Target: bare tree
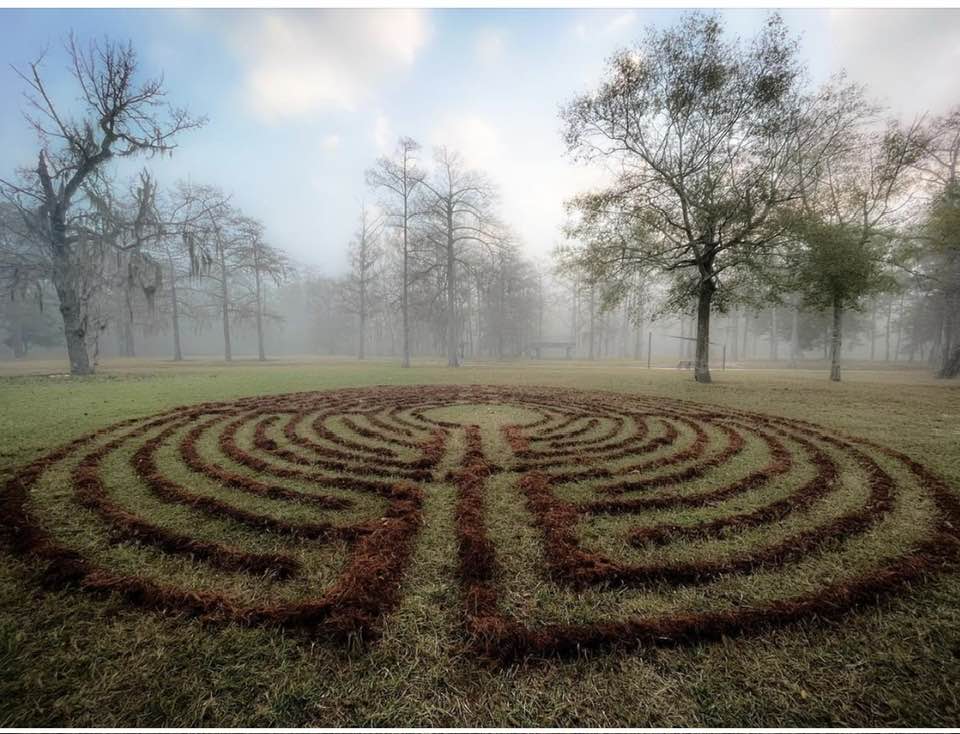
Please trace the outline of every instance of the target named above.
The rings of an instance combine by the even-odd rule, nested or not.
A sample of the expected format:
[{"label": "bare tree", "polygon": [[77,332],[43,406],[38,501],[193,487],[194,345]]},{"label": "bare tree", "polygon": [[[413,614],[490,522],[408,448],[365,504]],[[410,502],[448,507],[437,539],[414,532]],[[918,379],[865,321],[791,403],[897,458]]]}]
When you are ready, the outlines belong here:
[{"label": "bare tree", "polygon": [[396,154],[393,158],[381,157],[377,162],[374,168],[367,170],[366,177],[368,185],[383,189],[394,196],[394,205],[388,208],[388,214],[402,233],[401,313],[402,319],[402,367],[410,367],[409,291],[410,283],[410,220],[414,214],[412,197],[424,177],[424,173],[417,167],[416,154],[420,147],[413,139],[404,137],[399,140]]},{"label": "bare tree", "polygon": [[0,328],[6,335],[2,343],[11,349],[15,358],[26,356],[32,344],[50,346],[62,339],[62,330],[49,316],[50,307],[55,301],[55,296],[45,277],[47,271],[46,262],[37,252],[33,243],[24,234],[19,212],[13,206],[0,201],[0,300]]},{"label": "bare tree", "polygon": [[468,170],[460,155],[442,146],[435,151],[436,169],[432,178],[422,181],[426,192],[424,207],[428,223],[428,236],[440,253],[439,265],[445,280],[445,342],[448,366],[460,367],[460,352],[461,328],[457,306],[458,267],[464,264],[461,251],[467,244],[479,244],[492,247],[498,244],[498,234],[491,210],[495,189],[481,174]]},{"label": "bare tree", "polygon": [[258,357],[259,361],[266,361],[264,338],[263,321],[266,314],[265,303],[265,280],[270,280],[278,287],[287,276],[291,268],[289,260],[282,251],[267,244],[264,240],[264,227],[262,223],[250,217],[238,216],[234,224],[237,230],[238,244],[234,259],[235,266],[241,272],[248,272],[253,279],[254,293],[254,317],[257,335]]},{"label": "bare tree", "polygon": [[159,210],[156,217],[162,227],[152,246],[155,258],[163,266],[165,288],[173,339],[173,361],[182,361],[181,318],[186,310],[187,316],[199,316],[189,296],[198,290],[195,286],[199,280],[211,273],[214,263],[214,254],[206,245],[211,220],[227,214],[227,198],[216,188],[181,182],[156,204]]},{"label": "bare tree", "polygon": [[178,215],[170,228],[179,233],[190,265],[191,275],[214,286],[215,292],[207,292],[208,305],[200,310],[215,310],[221,319],[225,361],[232,361],[232,349],[230,325],[230,316],[233,305],[231,298],[231,280],[235,272],[234,258],[241,247],[242,239],[236,225],[241,214],[229,206],[229,198],[217,187],[180,181],[175,197]]},{"label": "bare tree", "polygon": [[228,255],[232,255],[232,248],[234,244],[231,235],[222,222],[214,219],[211,223],[214,250],[216,256],[218,279],[220,290],[220,301],[225,361],[232,361],[232,349],[230,325],[231,294],[229,284],[231,276],[231,269],[228,265]]},{"label": "bare tree", "polygon": [[343,285],[344,310],[358,317],[357,353],[360,360],[364,359],[367,333],[367,323],[372,311],[380,276],[379,270],[383,253],[380,242],[382,223],[380,218],[371,215],[365,206],[362,206],[358,228],[350,245],[350,258],[351,270]]},{"label": "bare tree", "polygon": [[180,288],[181,281],[191,275],[191,270],[184,254],[186,249],[172,235],[159,239],[157,246],[157,250],[165,265],[165,273],[164,282],[169,293],[170,322],[172,327],[173,349],[173,359],[178,362],[183,360],[183,353],[181,339],[181,312],[183,308],[182,294]]},{"label": "bare tree", "polygon": [[99,176],[92,177],[85,186],[86,195],[99,226],[98,237],[104,244],[105,261],[102,265],[102,279],[105,289],[113,294],[119,306],[116,320],[121,338],[121,349],[125,356],[136,356],[134,329],[135,321],[139,318],[152,320],[156,312],[155,300],[163,278],[163,267],[157,258],[155,249],[158,241],[163,235],[163,226],[157,206],[157,184],[148,170],[142,170],[125,198],[116,197],[112,184]]},{"label": "bare tree", "polygon": [[37,248],[32,238],[33,232],[23,224],[22,212],[7,202],[0,202],[0,292],[6,301],[17,301],[32,300],[39,308],[43,301],[43,287],[49,272],[49,262],[42,251]]},{"label": "bare tree", "polygon": [[81,375],[93,373],[86,342],[90,325],[84,296],[97,273],[91,272],[84,234],[78,231],[77,201],[84,187],[112,158],[171,153],[178,135],[203,123],[183,111],[164,104],[165,91],[162,77],[140,81],[137,57],[132,45],[123,46],[108,40],[81,46],[71,34],[66,43],[71,71],[83,109],[83,120],[78,122],[66,116],[64,108],[55,103],[41,74],[41,59],[17,72],[28,87],[26,117],[40,137],[41,148],[35,169],[19,171],[18,181],[0,180],[0,193],[18,208],[36,246],[47,262],[46,275],[52,281],[58,297],[72,374]]},{"label": "bare tree", "polygon": [[500,358],[521,356],[530,341],[539,340],[542,334],[542,277],[533,264],[523,259],[517,243],[505,238],[499,247],[479,250],[470,266],[475,284],[474,319],[464,319],[469,323],[475,323],[475,350]]}]

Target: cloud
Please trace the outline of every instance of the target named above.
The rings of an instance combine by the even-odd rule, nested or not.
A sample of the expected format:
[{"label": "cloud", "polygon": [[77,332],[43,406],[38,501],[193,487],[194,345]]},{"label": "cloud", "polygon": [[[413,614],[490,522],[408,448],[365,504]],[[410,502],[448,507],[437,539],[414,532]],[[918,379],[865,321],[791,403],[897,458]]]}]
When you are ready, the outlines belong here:
[{"label": "cloud", "polygon": [[479,116],[468,114],[448,116],[436,127],[430,136],[435,145],[445,145],[461,154],[469,166],[480,169],[491,170],[491,164],[502,160],[506,156],[498,131],[488,122]]},{"label": "cloud", "polygon": [[505,41],[503,33],[495,29],[489,28],[479,30],[477,34],[475,44],[475,54],[477,59],[485,64],[491,64],[500,60],[504,54],[505,48]]},{"label": "cloud", "polygon": [[637,19],[636,13],[632,11],[628,11],[618,15],[608,22],[605,28],[607,33],[618,33],[634,25]]},{"label": "cloud", "polygon": [[606,41],[617,38],[634,28],[639,18],[638,13],[632,10],[626,10],[610,17],[612,11],[593,12],[585,14],[570,27],[572,34],[580,41],[588,41],[601,39]]},{"label": "cloud", "polygon": [[563,203],[577,193],[600,183],[605,176],[601,172],[571,165],[562,155],[562,145],[552,136],[536,135],[535,129],[510,127],[510,133],[481,115],[470,113],[448,115],[438,124],[429,137],[431,145],[446,145],[461,154],[468,166],[486,173],[500,189],[501,212],[505,220],[525,244],[528,252],[537,256],[545,256],[561,238],[561,227],[565,219]]},{"label": "cloud", "polygon": [[394,142],[395,136],[389,118],[381,112],[377,114],[373,134],[374,142],[379,152],[384,153],[390,150]]},{"label": "cloud", "polygon": [[252,110],[262,119],[272,122],[310,116],[327,109],[355,110],[391,72],[410,67],[430,35],[425,11],[396,9],[364,10],[321,9],[245,12],[234,16],[226,30],[229,41],[245,64],[244,94]]},{"label": "cloud", "polygon": [[867,84],[869,93],[878,96],[890,105],[894,113],[906,119],[928,111],[939,113],[957,104],[960,99],[960,76],[956,73],[960,64],[960,13],[955,9],[844,9],[830,11],[829,20],[831,49],[835,66],[845,68],[853,80]]},{"label": "cloud", "polygon": [[332,151],[336,149],[340,146],[341,140],[340,136],[337,134],[328,134],[321,139],[321,148],[325,151]]}]

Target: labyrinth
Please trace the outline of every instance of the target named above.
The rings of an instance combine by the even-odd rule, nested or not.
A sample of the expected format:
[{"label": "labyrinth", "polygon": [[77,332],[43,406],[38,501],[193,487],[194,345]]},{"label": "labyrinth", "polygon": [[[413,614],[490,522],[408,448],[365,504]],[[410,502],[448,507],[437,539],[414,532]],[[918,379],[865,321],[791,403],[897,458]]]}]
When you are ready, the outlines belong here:
[{"label": "labyrinth", "polygon": [[757,634],[802,620],[845,620],[852,611],[954,568],[959,553],[960,507],[953,489],[929,469],[897,450],[796,420],[677,400],[567,389],[434,386],[369,388],[269,396],[181,407],[149,418],[129,419],[77,439],[18,469],[3,488],[3,532],[10,551],[25,560],[43,589],[113,597],[132,607],[217,623],[284,627],[340,643],[374,640],[387,626],[417,568],[415,550],[425,524],[445,520],[427,511],[434,497],[455,537],[459,616],[464,643],[480,657],[503,660],[603,649],[696,643],[728,636]]}]

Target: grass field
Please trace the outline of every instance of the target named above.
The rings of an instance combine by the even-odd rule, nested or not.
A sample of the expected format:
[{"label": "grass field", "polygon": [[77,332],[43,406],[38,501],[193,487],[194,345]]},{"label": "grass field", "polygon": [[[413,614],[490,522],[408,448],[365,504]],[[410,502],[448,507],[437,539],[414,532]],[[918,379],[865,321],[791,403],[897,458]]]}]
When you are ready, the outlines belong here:
[{"label": "grass field", "polygon": [[[69,726],[948,726],[960,719],[960,591],[947,508],[960,491],[960,384],[940,382],[919,371],[848,371],[842,384],[831,384],[822,371],[727,370],[710,386],[694,384],[688,373],[609,362],[496,363],[451,370],[425,362],[407,370],[379,361],[165,362],[128,360],[104,363],[97,377],[72,381],[50,363],[0,364],[0,473],[9,493],[22,467],[73,439],[105,429],[35,473],[23,506],[55,547],[70,550],[69,560],[5,549],[0,559],[0,725]],[[819,601],[786,624],[746,624],[796,598]],[[948,499],[937,496],[936,483],[881,447],[902,451],[944,479]],[[892,583],[894,568],[906,569],[892,593],[875,594],[864,578]],[[320,396],[259,397],[374,386]],[[236,403],[169,412],[174,407],[247,398]],[[652,629],[624,623],[635,618],[671,622]],[[861,582],[864,604],[847,604]]]}]

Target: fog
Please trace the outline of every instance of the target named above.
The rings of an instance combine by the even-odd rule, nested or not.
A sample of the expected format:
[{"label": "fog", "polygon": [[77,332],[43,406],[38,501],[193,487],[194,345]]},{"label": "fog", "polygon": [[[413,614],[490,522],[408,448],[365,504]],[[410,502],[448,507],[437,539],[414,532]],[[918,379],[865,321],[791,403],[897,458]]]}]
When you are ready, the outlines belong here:
[{"label": "fog", "polygon": [[[954,46],[959,14],[954,10],[833,12],[809,9],[786,12],[572,11],[0,11],[8,70],[2,78],[4,144],[0,162],[1,359],[66,358],[77,375],[112,357],[263,359],[316,355],[398,360],[443,359],[451,368],[475,360],[555,359],[616,360],[691,369],[706,382],[711,368],[830,366],[836,380],[841,360],[901,363],[956,375],[958,304],[955,204],[960,125]],[[686,66],[662,51],[671,43],[709,64]],[[889,45],[890,28],[910,27]]]}]

